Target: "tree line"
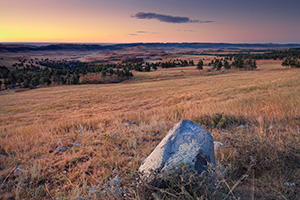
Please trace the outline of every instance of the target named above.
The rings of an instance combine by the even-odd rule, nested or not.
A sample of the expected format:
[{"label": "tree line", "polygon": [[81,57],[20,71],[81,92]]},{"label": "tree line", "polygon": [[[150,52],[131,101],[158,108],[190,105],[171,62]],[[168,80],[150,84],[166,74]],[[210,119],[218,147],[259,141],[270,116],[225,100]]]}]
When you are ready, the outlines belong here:
[{"label": "tree line", "polygon": [[[252,70],[257,68],[257,64],[255,60],[249,59],[245,59],[242,57],[235,57],[231,63],[227,60],[227,58],[223,59],[225,58],[218,59],[216,58],[207,64],[209,65],[207,66],[212,66],[212,69],[215,70],[220,70],[223,68],[227,70],[232,69],[237,69]],[[202,59],[201,58],[197,64],[197,69],[201,70],[202,68],[203,70],[204,63]]]},{"label": "tree line", "polygon": [[[34,89],[38,86],[48,86],[52,84],[61,85],[74,85],[78,84],[85,83],[80,81],[82,76],[83,77],[89,73],[94,73],[101,74],[102,79],[105,79],[107,77],[115,77],[114,80],[119,82],[133,77],[132,71],[125,66],[116,66],[108,64],[106,65],[97,65],[89,63],[79,61],[57,60],[44,59],[40,60],[36,59],[35,61],[29,60],[27,63],[25,58],[24,60],[19,60],[19,63],[12,64],[15,69],[11,70],[5,66],[0,66],[0,90],[3,83],[5,89],[11,88],[12,89],[17,87],[28,88]],[[119,67],[116,69],[114,68]]]},{"label": "tree line", "polygon": [[234,60],[238,60],[234,64],[238,66],[238,69],[241,65],[242,66],[246,65],[244,61],[244,65],[241,62],[241,60],[282,60],[282,66],[296,68],[300,68],[300,48],[289,48],[291,49],[277,50],[272,50],[268,52],[260,53],[249,53],[251,52],[244,53],[240,53],[234,54],[230,53],[224,54],[200,54],[203,55],[213,55],[223,57],[227,60],[231,61]]}]

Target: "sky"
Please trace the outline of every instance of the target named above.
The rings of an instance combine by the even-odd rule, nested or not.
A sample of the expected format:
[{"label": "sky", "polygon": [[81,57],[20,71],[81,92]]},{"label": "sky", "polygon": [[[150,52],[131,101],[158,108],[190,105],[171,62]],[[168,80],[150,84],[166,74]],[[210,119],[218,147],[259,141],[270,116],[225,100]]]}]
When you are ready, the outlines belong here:
[{"label": "sky", "polygon": [[144,42],[216,42],[245,43],[300,43],[300,0],[295,0],[0,0],[0,42],[55,42],[78,43],[121,43]]}]

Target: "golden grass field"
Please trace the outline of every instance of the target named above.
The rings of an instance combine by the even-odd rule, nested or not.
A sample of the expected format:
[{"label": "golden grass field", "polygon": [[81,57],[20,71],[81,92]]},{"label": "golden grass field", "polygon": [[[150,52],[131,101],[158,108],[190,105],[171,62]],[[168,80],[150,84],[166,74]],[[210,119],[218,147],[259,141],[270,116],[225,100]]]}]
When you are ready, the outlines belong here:
[{"label": "golden grass field", "polygon": [[[98,198],[90,189],[92,185],[101,185],[118,174],[123,183],[123,187],[128,189],[131,194],[124,199],[134,199],[138,198],[134,188],[134,178],[143,158],[148,156],[175,122],[185,119],[192,120],[208,128],[215,140],[223,142],[225,147],[216,153],[216,160],[224,166],[234,165],[232,173],[225,177],[224,193],[229,195],[228,199],[295,199],[300,198],[300,85],[300,69],[284,69],[277,61],[258,61],[258,70],[252,71],[205,72],[196,70],[195,67],[168,69],[145,73],[135,73],[133,79],[117,84],[63,86],[43,88],[21,92],[8,92],[0,94],[0,199],[79,199],[82,194],[88,199]],[[227,125],[222,127],[212,122],[216,114],[224,114]],[[255,160],[255,164],[248,168],[251,155]],[[127,121],[137,121],[137,125],[126,125]],[[65,147],[65,152],[58,151],[56,147]],[[242,129],[238,128],[240,121],[246,127]],[[250,175],[245,180],[240,178],[245,174]],[[25,170],[20,172],[14,173],[17,168]],[[73,144],[79,142],[79,147]],[[98,135],[103,132],[107,134]]]}]

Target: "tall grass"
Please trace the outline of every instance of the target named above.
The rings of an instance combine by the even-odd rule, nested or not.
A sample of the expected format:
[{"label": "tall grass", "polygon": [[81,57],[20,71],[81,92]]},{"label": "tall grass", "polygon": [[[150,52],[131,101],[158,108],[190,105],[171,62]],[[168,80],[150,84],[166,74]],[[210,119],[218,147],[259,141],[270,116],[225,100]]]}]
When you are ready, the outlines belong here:
[{"label": "tall grass", "polygon": [[[3,199],[17,198],[24,199],[103,198],[103,191],[107,191],[107,180],[118,175],[122,181],[121,187],[127,196],[122,198],[132,199],[145,197],[134,186],[137,170],[143,159],[149,155],[173,124],[183,119],[190,119],[200,124],[213,134],[214,139],[223,143],[223,148],[216,152],[216,156],[220,170],[224,174],[219,179],[220,195],[225,198],[258,199],[299,199],[300,171],[299,133],[300,117],[300,71],[296,69],[279,71],[273,70],[265,70],[249,72],[238,72],[208,76],[198,75],[196,69],[192,75],[173,80],[172,78],[155,82],[136,81],[118,84],[104,85],[65,86],[40,89],[18,93],[0,95],[0,160],[0,194]],[[162,191],[148,188],[149,197],[182,198],[186,195],[208,197],[217,194],[210,190],[193,194],[195,187],[191,187],[184,192],[175,188],[175,196],[168,195],[174,188],[170,187]],[[137,121],[137,125],[127,125],[127,121]],[[193,174],[193,180],[200,181],[201,177]],[[63,147],[66,151],[60,151],[56,147]],[[160,72],[152,72],[154,77]],[[116,198],[112,195],[108,198]]]}]

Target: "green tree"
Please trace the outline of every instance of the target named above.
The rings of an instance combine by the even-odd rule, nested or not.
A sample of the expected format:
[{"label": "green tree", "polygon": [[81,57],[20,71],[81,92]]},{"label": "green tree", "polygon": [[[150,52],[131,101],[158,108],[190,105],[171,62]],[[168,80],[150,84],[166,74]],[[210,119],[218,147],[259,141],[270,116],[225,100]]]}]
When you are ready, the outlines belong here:
[{"label": "green tree", "polygon": [[217,70],[221,70],[222,66],[223,66],[222,61],[219,61],[217,65]]},{"label": "green tree", "polygon": [[45,82],[45,78],[43,77],[42,76],[39,80],[39,84],[45,86],[44,84]]},{"label": "green tree", "polygon": [[101,70],[101,74],[104,79],[106,76],[106,70],[104,68]]},{"label": "green tree", "polygon": [[75,75],[73,75],[70,82],[73,86],[74,85],[79,84],[79,80],[77,76]]},{"label": "green tree", "polygon": [[255,69],[257,68],[257,64],[255,60],[252,62],[252,68]]},{"label": "green tree", "polygon": [[151,68],[149,64],[145,66],[145,71],[148,72],[152,69]]},{"label": "green tree", "polygon": [[27,79],[25,79],[23,83],[23,87],[28,88],[30,84],[29,80]]},{"label": "green tree", "polygon": [[198,70],[202,70],[203,68],[203,64],[204,66],[203,61],[204,60],[199,60],[199,62],[197,64],[197,68]]},{"label": "green tree", "polygon": [[226,60],[224,62],[224,68],[227,70],[231,69],[230,68],[229,62]]}]

